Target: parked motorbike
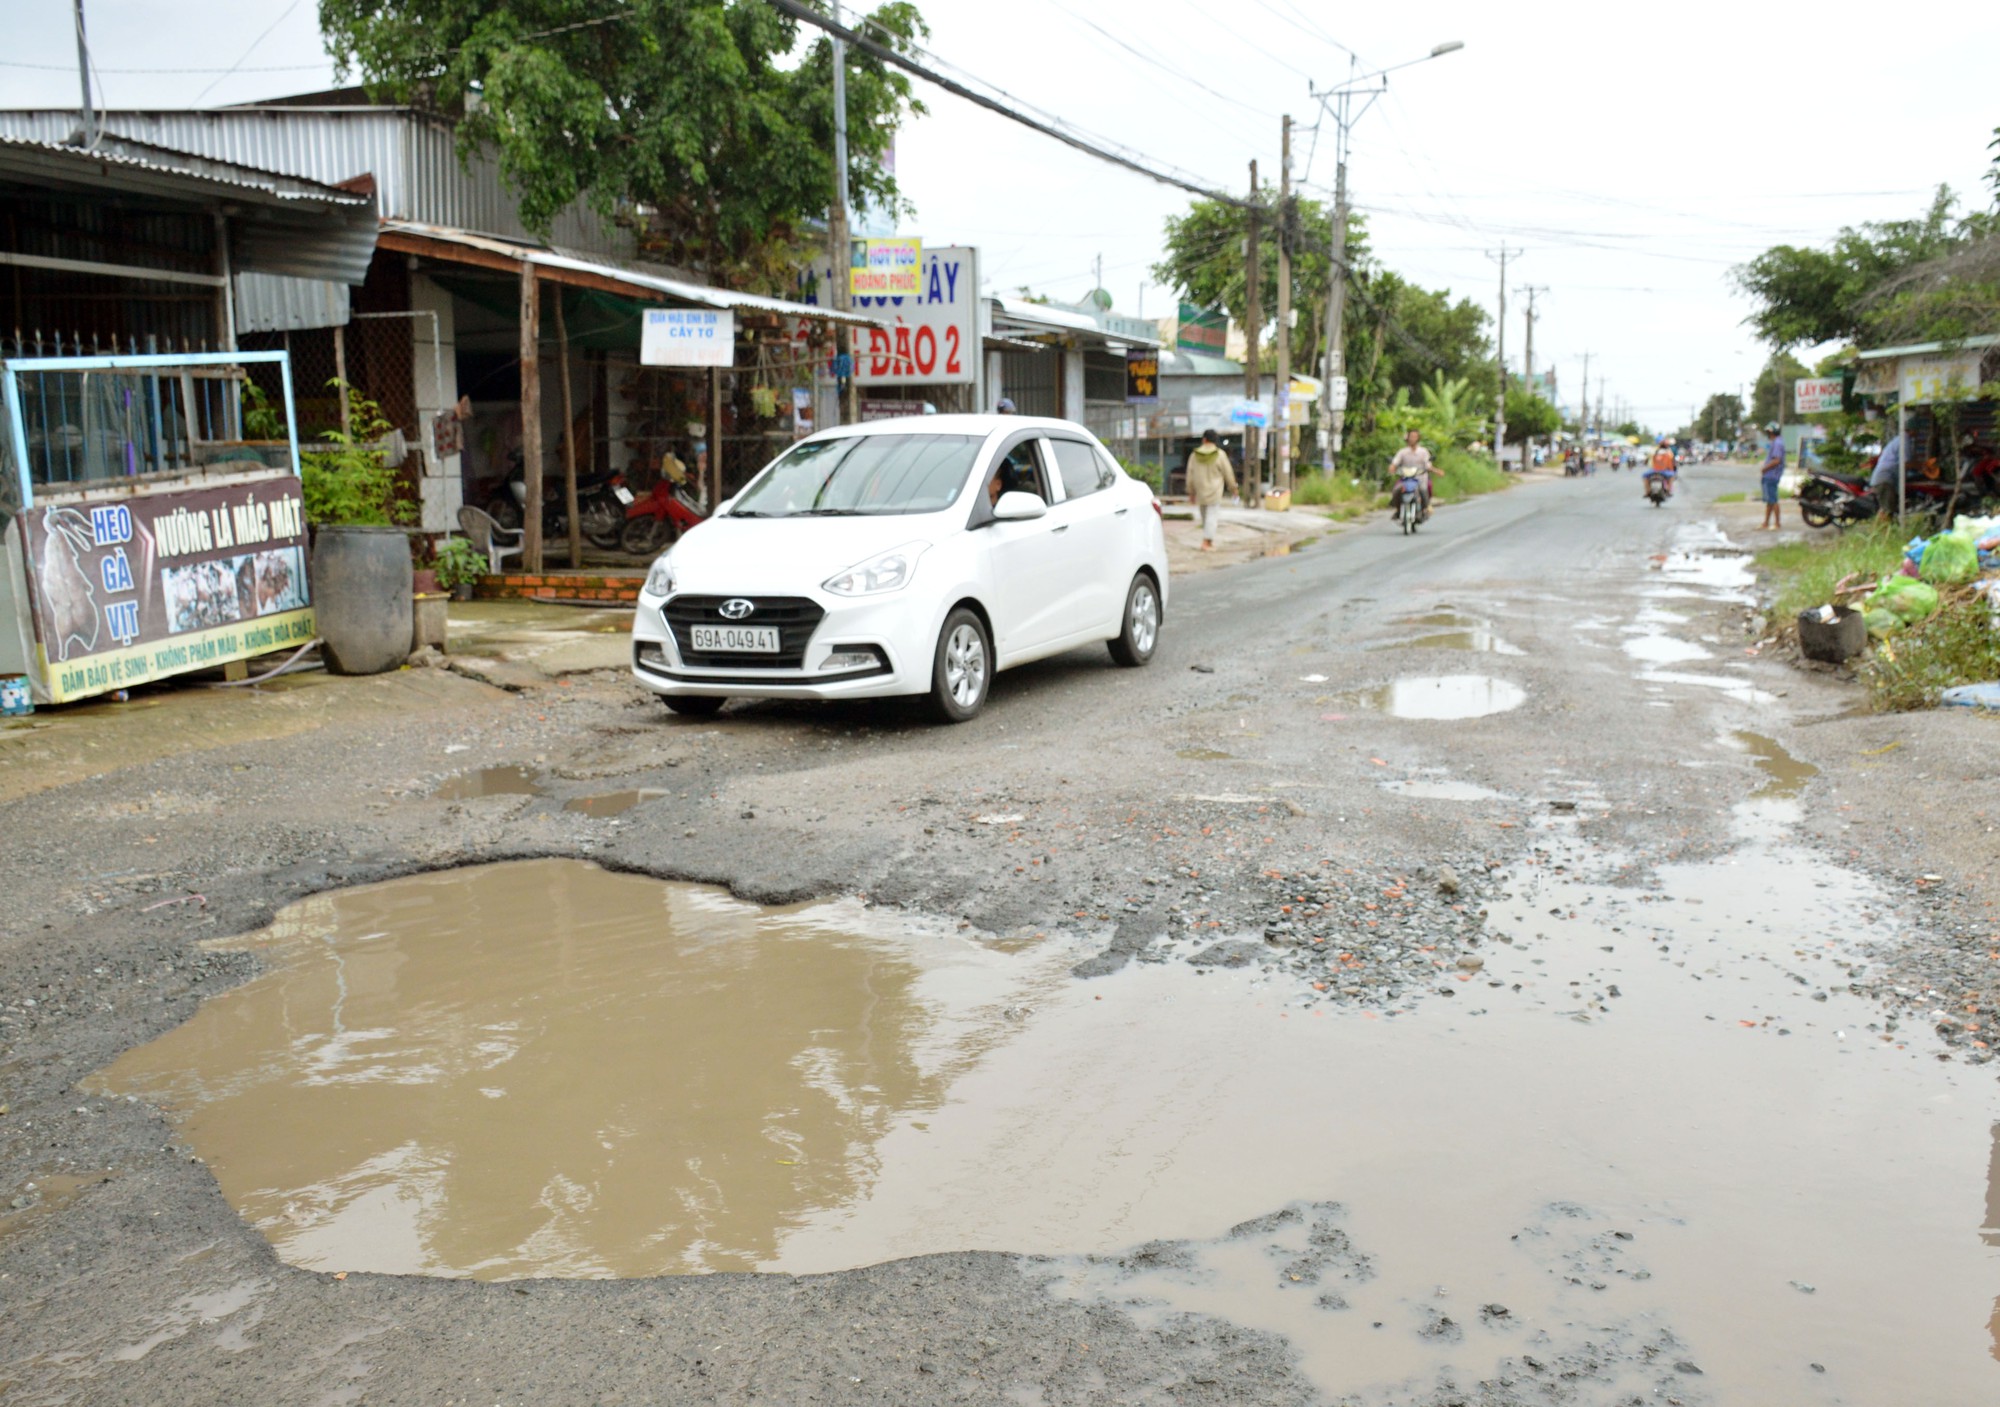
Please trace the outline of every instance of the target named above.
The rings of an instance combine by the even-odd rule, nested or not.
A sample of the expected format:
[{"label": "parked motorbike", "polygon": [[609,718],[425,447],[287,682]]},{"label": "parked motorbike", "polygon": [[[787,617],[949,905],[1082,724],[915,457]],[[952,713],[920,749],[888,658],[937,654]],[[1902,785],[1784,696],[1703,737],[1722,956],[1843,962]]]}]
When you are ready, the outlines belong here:
[{"label": "parked motorbike", "polygon": [[622,550],[633,555],[652,556],[679,539],[680,535],[705,519],[705,515],[679,490],[663,477],[647,496],[638,498],[627,507],[619,544]]},{"label": "parked motorbike", "polygon": [[1646,500],[1656,508],[1664,506],[1671,492],[1671,483],[1668,475],[1655,471],[1650,471],[1645,476],[1644,482]]},{"label": "parked motorbike", "polygon": [[[1840,529],[1875,518],[1882,508],[1879,498],[1869,486],[1867,476],[1843,474],[1826,469],[1811,470],[1798,492],[1801,516],[1808,526],[1816,528],[1831,526]],[[1943,518],[1948,512],[1975,512],[1979,501],[1977,493],[1961,491],[1954,499],[1954,486],[1947,482],[1912,476],[1904,484],[1904,496],[1909,514]]]},{"label": "parked motorbike", "polygon": [[[576,488],[581,535],[593,545],[607,550],[619,547],[627,508],[635,500],[622,472],[615,471],[607,475],[580,477]],[[503,528],[519,528],[525,520],[526,490],[524,470],[517,456],[503,492],[495,494],[485,509]],[[568,523],[563,486],[559,478],[545,478],[541,511],[544,540],[567,537]]]}]

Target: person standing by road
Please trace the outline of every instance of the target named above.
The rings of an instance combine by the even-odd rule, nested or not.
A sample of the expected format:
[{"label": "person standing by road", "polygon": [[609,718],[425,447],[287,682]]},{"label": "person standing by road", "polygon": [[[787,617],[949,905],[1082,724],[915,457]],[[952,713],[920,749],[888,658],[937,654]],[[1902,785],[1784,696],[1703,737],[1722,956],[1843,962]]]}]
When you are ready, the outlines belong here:
[{"label": "person standing by road", "polygon": [[1190,499],[1201,527],[1202,538],[1198,551],[1212,551],[1222,498],[1226,494],[1234,495],[1238,487],[1229,458],[1219,445],[1216,433],[1212,429],[1203,431],[1201,444],[1191,453],[1186,468],[1186,477]]},{"label": "person standing by road", "polygon": [[1764,520],[1758,529],[1776,531],[1781,527],[1781,510],[1779,504],[1779,488],[1785,466],[1786,451],[1779,426],[1775,423],[1769,423],[1763,428],[1769,437],[1764,461],[1760,467],[1760,486],[1765,509]]},{"label": "person standing by road", "polygon": [[1869,481],[1869,490],[1876,495],[1879,517],[1892,517],[1897,510],[1898,496],[1897,490],[1903,471],[1907,446],[1905,434],[1892,432],[1886,438]]}]

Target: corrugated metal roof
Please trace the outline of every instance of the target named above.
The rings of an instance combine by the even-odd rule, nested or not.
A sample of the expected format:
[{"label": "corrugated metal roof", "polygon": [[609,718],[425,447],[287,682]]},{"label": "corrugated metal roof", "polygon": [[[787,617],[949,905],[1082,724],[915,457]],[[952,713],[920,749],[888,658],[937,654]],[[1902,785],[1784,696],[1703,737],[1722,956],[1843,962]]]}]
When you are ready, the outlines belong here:
[{"label": "corrugated metal roof", "polygon": [[859,311],[845,312],[756,294],[720,289],[685,281],[632,262],[594,259],[521,241],[496,238],[466,230],[410,221],[386,219],[382,223],[383,232],[404,234],[552,269],[563,269],[627,283],[640,292],[650,291],[708,307],[751,310],[870,326],[882,320]]},{"label": "corrugated metal roof", "polygon": [[[1948,344],[1941,342],[1928,342],[1904,346],[1860,351],[1856,359],[1866,361],[1893,357],[1944,354],[1948,349]],[[1955,344],[1949,344],[1949,350],[1968,350],[2000,346],[2000,335],[1968,336]]]},{"label": "corrugated metal roof", "polygon": [[238,332],[270,332],[344,326],[350,319],[350,289],[345,282],[277,276],[248,272],[237,275],[234,304]]},{"label": "corrugated metal roof", "polygon": [[[444,119],[403,107],[300,108],[267,106],[192,110],[112,110],[98,114],[103,131],[125,138],[335,185],[365,174],[375,177],[379,214],[513,238],[528,238],[515,197],[504,187],[495,158],[484,153],[461,165],[452,128]],[[627,258],[635,248],[631,234],[577,203],[556,217],[550,233],[555,244],[599,255]],[[77,125],[74,110],[0,110],[0,133],[52,143],[65,143]]]}]

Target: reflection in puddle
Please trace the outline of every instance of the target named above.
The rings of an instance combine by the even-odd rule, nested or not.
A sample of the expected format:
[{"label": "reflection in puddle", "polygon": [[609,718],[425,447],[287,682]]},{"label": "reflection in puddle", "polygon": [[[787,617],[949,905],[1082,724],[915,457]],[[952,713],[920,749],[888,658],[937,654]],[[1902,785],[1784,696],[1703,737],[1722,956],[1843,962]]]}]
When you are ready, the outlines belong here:
[{"label": "reflection in puddle", "polygon": [[1401,678],[1381,687],[1352,691],[1338,697],[1349,706],[1370,708],[1398,718],[1417,720],[1459,720],[1485,716],[1516,708],[1526,699],[1525,691],[1511,682],[1480,674]]},{"label": "reflection in puddle", "polygon": [[1233,760],[1235,756],[1224,751],[1206,748],[1191,747],[1178,750],[1175,756],[1184,760],[1210,761]]},{"label": "reflection in puddle", "polygon": [[1502,794],[1467,781],[1447,779],[1419,779],[1390,780],[1380,784],[1383,790],[1420,799],[1460,801],[1473,801],[1499,798]]},{"label": "reflection in puddle", "polygon": [[1525,653],[1484,626],[1434,633],[1409,639],[1392,641],[1373,647],[1379,649],[1438,649],[1517,656]]},{"label": "reflection in puddle", "polygon": [[1702,646],[1660,633],[1640,633],[1629,635],[1621,641],[1621,649],[1632,658],[1651,664],[1675,664],[1711,658],[1711,653]]},{"label": "reflection in puddle", "polygon": [[610,793],[573,799],[565,803],[564,810],[600,819],[618,816],[638,805],[668,795],[665,789],[651,788],[624,789]]},{"label": "reflection in puddle", "polygon": [[543,789],[534,770],[517,765],[491,767],[455,774],[444,781],[434,794],[437,799],[458,801],[500,795],[543,795]]},{"label": "reflection in puddle", "polygon": [[[192,1022],[119,1059],[101,1078],[108,1090],[142,1095],[171,1109],[233,1203],[294,1265],[496,1279],[545,1274],[620,1276],[756,1268],[782,1260],[784,1237],[821,1216],[839,1221],[878,1176],[877,1146],[892,1125],[936,1108],[952,1076],[1016,1024],[1002,1014],[1042,963],[871,920],[855,905],[772,912],[706,890],[550,860],[449,871],[319,896],[291,906],[249,944],[268,948],[276,970],[205,1004]],[[848,1265],[879,1258],[865,1246],[830,1253]]]},{"label": "reflection in puddle", "polygon": [[1765,774],[1766,780],[1752,798],[1787,799],[1797,797],[1812,778],[1818,775],[1819,768],[1795,758],[1773,739],[1751,732],[1737,731],[1730,736],[1752,754],[1759,770]]}]

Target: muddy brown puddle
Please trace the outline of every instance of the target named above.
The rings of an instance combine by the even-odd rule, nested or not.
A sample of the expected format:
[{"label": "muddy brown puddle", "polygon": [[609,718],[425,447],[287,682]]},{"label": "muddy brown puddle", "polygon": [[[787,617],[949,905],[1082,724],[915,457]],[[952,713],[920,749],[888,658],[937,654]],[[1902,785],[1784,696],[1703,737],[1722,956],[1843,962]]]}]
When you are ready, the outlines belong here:
[{"label": "muddy brown puddle", "polygon": [[1416,1009],[1377,1013],[1326,1004],[1294,977],[1143,961],[1091,983],[1066,975],[1079,951],[1053,939],[1013,951],[844,902],[776,910],[570,861],[537,861],[427,875],[307,899],[249,940],[270,968],[98,1078],[166,1107],[240,1212],[294,1265],[501,1279],[754,1270],[814,1273],[967,1248],[1044,1254],[1053,1292],[1115,1303],[1144,1320],[1200,1311],[1288,1337],[1315,1382],[1344,1401],[1379,1402],[1491,1375],[1501,1363],[1611,1361],[1592,1382],[1646,1396],[1716,1392],[1722,1401],[1820,1403],[2000,1400],[1994,1127],[2000,1108],[1990,1073],[1942,1063],[1926,1033],[1875,1030],[1879,1012],[1846,992],[1847,968],[1899,930],[1887,897],[1784,840],[1797,803],[1767,796],[1739,808],[1740,847],[1720,861],[1638,875],[1557,820],[1491,911],[1481,973],[1444,972]]}]

